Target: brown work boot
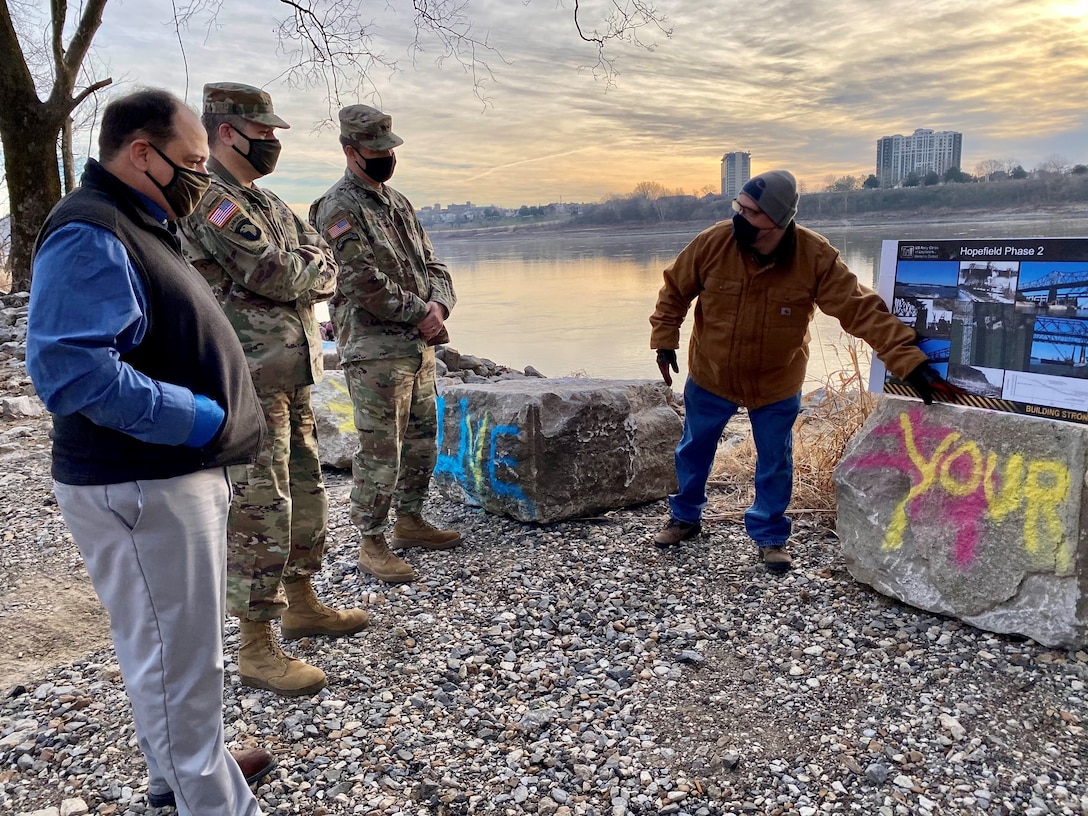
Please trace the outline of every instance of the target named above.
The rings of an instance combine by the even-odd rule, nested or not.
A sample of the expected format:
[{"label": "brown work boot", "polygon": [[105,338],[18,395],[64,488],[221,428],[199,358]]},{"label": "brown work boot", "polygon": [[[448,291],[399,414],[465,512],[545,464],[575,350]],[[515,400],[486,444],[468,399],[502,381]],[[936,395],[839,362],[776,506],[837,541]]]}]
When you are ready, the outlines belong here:
[{"label": "brown work boot", "polygon": [[378,535],[364,535],[361,541],[358,559],[359,570],[390,583],[404,583],[413,581],[418,577],[416,572],[412,566],[392,552],[389,548],[383,533]]},{"label": "brown work boot", "polygon": [[243,685],[254,688],[266,689],[285,697],[312,695],[326,686],[327,681],[323,671],[283,652],[273,634],[271,622],[240,620],[241,642],[238,661],[240,678]]},{"label": "brown work boot", "polygon": [[393,547],[398,548],[417,547],[434,550],[444,550],[451,549],[459,545],[462,540],[460,534],[455,531],[438,529],[419,515],[403,515],[398,517],[393,532]]},{"label": "brown work boot", "polygon": [[759,556],[768,571],[775,574],[782,574],[790,570],[792,563],[792,557],[785,544],[775,545],[757,545]]},{"label": "brown work boot", "polygon": [[657,533],[654,539],[654,544],[659,547],[669,547],[674,546],[685,540],[693,538],[701,533],[701,524],[697,522],[693,523],[686,522],[671,516],[663,529]]},{"label": "brown work boot", "polygon": [[281,617],[281,635],[284,640],[296,640],[303,637],[317,635],[339,637],[355,634],[367,626],[369,619],[368,613],[361,609],[336,610],[325,605],[315,596],[310,577],[283,583],[289,606]]}]

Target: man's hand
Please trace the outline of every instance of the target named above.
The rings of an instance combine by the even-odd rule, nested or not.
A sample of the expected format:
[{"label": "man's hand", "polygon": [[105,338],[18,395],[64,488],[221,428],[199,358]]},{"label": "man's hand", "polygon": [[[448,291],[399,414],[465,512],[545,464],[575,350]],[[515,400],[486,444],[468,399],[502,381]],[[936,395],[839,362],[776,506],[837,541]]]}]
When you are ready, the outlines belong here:
[{"label": "man's hand", "polygon": [[428,310],[427,315],[416,325],[424,340],[428,341],[438,336],[444,328],[444,321],[445,311],[442,305],[434,301],[427,302]]},{"label": "man's hand", "polygon": [[934,400],[941,402],[950,402],[954,396],[968,394],[964,390],[948,382],[933,369],[928,362],[922,362],[906,378],[906,382],[914,389],[927,405],[933,404]]},{"label": "man's hand", "polygon": [[679,373],[676,350],[672,349],[658,349],[656,361],[664,382],[670,386],[674,383],[669,370]]}]

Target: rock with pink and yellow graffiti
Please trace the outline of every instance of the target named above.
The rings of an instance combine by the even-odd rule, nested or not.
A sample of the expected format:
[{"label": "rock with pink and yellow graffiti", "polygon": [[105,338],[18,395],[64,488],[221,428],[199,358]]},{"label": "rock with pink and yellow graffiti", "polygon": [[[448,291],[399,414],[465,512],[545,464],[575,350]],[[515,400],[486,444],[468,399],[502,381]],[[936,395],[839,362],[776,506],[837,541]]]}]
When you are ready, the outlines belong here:
[{"label": "rock with pink and yellow graffiti", "polygon": [[885,398],[847,449],[835,471],[838,500],[838,532],[848,570],[854,578],[912,606],[958,618],[983,630],[1024,635],[1052,648],[1088,646],[1088,544],[1085,485],[1088,462],[1088,427],[1019,415]]}]

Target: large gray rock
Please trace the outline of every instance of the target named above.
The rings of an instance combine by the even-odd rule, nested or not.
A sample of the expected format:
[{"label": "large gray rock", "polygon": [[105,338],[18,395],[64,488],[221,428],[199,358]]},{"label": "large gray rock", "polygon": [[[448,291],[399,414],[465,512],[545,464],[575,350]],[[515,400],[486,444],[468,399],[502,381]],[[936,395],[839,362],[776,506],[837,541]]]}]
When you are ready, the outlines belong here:
[{"label": "large gray rock", "polygon": [[45,413],[45,409],[41,401],[34,397],[24,395],[22,396],[0,397],[0,418],[9,419],[21,419],[42,417]]},{"label": "large gray rock", "polygon": [[676,488],[673,453],[683,425],[671,403],[672,391],[656,381],[597,380],[580,378],[528,379],[448,386],[439,395],[439,457],[434,476],[439,491],[448,498],[525,521],[551,522],[662,498]]},{"label": "large gray rock", "polygon": [[885,398],[848,447],[834,473],[838,496],[838,532],[848,570],[856,579],[913,606],[954,617],[988,631],[1026,635],[1047,646],[1071,647],[1088,645],[1088,542],[1086,538],[1085,480],[1088,428],[1080,425],[1011,414]]},{"label": "large gray rock", "polygon": [[322,465],[339,469],[350,469],[358,439],[350,397],[343,372],[339,370],[326,370],[322,381],[311,388],[311,402],[315,413],[319,444],[319,452]]}]

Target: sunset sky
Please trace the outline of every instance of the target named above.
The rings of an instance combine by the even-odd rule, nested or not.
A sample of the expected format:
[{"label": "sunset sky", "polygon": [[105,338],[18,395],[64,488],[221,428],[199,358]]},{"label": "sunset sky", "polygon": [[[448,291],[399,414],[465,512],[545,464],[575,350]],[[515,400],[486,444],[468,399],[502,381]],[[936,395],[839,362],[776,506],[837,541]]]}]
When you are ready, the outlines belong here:
[{"label": "sunset sky", "polygon": [[[393,184],[418,205],[464,203],[509,205],[598,200],[649,180],[683,192],[719,191],[721,154],[731,150],[751,150],[753,172],[780,167],[792,169],[810,191],[821,189],[829,176],[873,173],[877,138],[922,128],[963,132],[963,168],[970,172],[980,160],[1016,158],[1028,170],[1057,154],[1071,163],[1088,163],[1088,1],[1004,0],[762,0],[657,0],[672,36],[647,28],[642,35],[653,51],[622,44],[610,49],[618,71],[612,86],[592,75],[595,50],[576,37],[569,0],[467,0],[474,34],[499,52],[482,54],[493,73],[481,86],[486,104],[473,95],[473,77],[453,60],[436,66],[437,48],[411,54],[411,3],[348,1],[339,7],[365,6],[364,21],[378,26],[377,46],[397,67],[374,69],[366,92],[340,101],[375,104],[393,116],[393,130],[404,139]],[[167,0],[111,0],[97,42],[95,75],[115,78],[114,94],[143,84],[167,87],[198,106],[203,83],[228,79],[266,87],[287,122],[280,168],[265,183],[303,211],[344,169],[335,131],[318,127],[331,113],[324,89],[291,88],[281,76],[288,60],[277,52],[275,26],[287,8],[274,0],[229,0],[212,25],[207,16],[183,31],[184,59]],[[582,0],[588,24],[606,3]]]}]

